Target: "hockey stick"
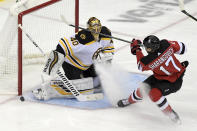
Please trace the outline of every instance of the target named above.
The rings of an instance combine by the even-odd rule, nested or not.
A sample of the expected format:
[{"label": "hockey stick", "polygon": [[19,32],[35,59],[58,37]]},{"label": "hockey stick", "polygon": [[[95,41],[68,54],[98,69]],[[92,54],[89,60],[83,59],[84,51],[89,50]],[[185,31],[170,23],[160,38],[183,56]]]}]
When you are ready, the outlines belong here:
[{"label": "hockey stick", "polygon": [[[41,53],[43,56],[44,57],[46,57],[45,53],[43,51],[36,43],[26,31],[22,26],[20,23],[19,25],[18,25],[20,29],[24,32],[27,37],[33,44],[37,49],[38,47],[38,49]],[[44,77],[45,76],[41,75],[42,82],[44,83]]]},{"label": "hockey stick", "polygon": [[182,13],[183,13],[194,20],[197,21],[197,18],[196,18],[187,12],[184,8],[184,4],[183,0],[179,0],[179,6]]},{"label": "hockey stick", "polygon": [[[61,67],[57,72],[57,74],[62,81],[75,97],[78,101],[92,101],[96,100],[103,99],[103,93],[98,93],[94,94],[86,95],[81,94],[76,88],[65,75],[64,76],[63,70]],[[18,25],[20,28],[25,34],[33,44],[33,45],[37,47],[42,54],[44,57],[45,55],[43,51],[38,45],[30,36],[24,29],[21,25]]]},{"label": "hockey stick", "polygon": [[[83,30],[91,32],[91,31],[85,28],[78,26],[76,26],[68,22],[63,15],[60,15],[62,21],[67,25],[72,27],[76,27]],[[111,38],[121,41],[128,43],[133,43],[130,41],[126,40],[116,37],[108,35],[101,33],[97,33],[99,34],[109,38]],[[141,43],[140,46],[143,46]]]},{"label": "hockey stick", "polygon": [[25,34],[28,38],[34,45],[34,46],[38,48],[42,55],[45,57],[45,53],[43,51],[36,43],[30,36],[22,26],[21,24],[18,25],[20,28]]},{"label": "hockey stick", "polygon": [[63,70],[62,68],[58,70],[57,73],[58,75],[61,79],[64,84],[72,93],[79,101],[89,101],[98,100],[103,98],[103,93],[99,93],[87,95],[80,94],[80,93],[76,88],[74,85],[72,85],[68,78],[64,75]]}]

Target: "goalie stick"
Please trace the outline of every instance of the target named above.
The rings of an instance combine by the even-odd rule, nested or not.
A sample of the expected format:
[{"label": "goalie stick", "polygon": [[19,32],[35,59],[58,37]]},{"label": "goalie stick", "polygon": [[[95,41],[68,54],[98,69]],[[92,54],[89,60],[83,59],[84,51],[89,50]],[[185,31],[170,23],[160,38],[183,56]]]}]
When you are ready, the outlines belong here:
[{"label": "goalie stick", "polygon": [[[76,26],[68,22],[63,15],[60,15],[62,21],[67,25],[72,27],[76,27],[83,30],[91,32],[91,31],[85,28],[78,26]],[[97,33],[106,37],[107,37],[115,39],[121,41],[128,43],[133,43],[130,41],[126,40],[116,37],[108,35],[101,33]],[[143,46],[141,43],[140,46]]]},{"label": "goalie stick", "polygon": [[184,8],[184,4],[183,0],[179,0],[179,6],[182,13],[183,13],[194,20],[197,21],[197,18],[196,18],[187,12]]},{"label": "goalie stick", "polygon": [[45,55],[43,51],[36,43],[30,36],[26,31],[26,29],[25,31],[21,24],[18,25],[20,28],[25,34],[28,38],[34,45],[34,46],[38,48],[42,55],[45,57]]},{"label": "goalie stick", "polygon": [[[86,95],[81,94],[76,88],[65,75],[64,76],[63,70],[61,67],[57,72],[57,74],[62,81],[75,97],[78,101],[92,101],[96,100],[103,99],[103,93],[98,93],[94,94]],[[45,55],[43,51],[38,45],[25,30],[22,26],[23,25],[18,25],[19,27],[25,34],[33,44],[33,45],[37,47],[42,54],[44,57]]]}]

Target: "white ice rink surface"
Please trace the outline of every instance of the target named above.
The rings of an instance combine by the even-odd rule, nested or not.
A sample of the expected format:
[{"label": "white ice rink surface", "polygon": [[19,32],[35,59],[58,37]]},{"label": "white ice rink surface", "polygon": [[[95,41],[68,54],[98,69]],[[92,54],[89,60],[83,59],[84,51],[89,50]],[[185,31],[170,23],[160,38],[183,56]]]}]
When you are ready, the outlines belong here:
[{"label": "white ice rink surface", "polygon": [[[184,42],[187,46],[188,51],[186,55],[178,57],[182,60],[188,60],[190,64],[186,72],[181,90],[174,94],[167,96],[169,102],[173,108],[180,116],[182,121],[182,125],[175,125],[166,117],[165,117],[155,105],[147,101],[124,108],[115,108],[92,110],[84,110],[59,106],[55,106],[30,102],[21,102],[9,95],[0,95],[0,131],[80,131],[158,131],[197,131],[197,70],[197,55],[196,51],[197,47],[196,39],[197,35],[197,22],[189,18],[180,12],[175,0],[100,0],[96,1],[90,0],[80,0],[80,24],[84,25],[88,18],[92,16],[96,16],[101,20],[102,24],[110,28],[114,36],[120,37],[124,39],[131,40],[135,37],[141,39],[150,34],[154,34],[163,39],[175,40]],[[129,44],[114,40],[117,51],[113,62],[117,64],[123,69],[128,71],[137,72],[136,60],[135,56],[132,56],[129,51]],[[188,2],[185,6],[186,10],[197,17],[197,0],[188,0]],[[5,8],[0,8],[0,26],[3,23],[7,15]],[[150,74],[150,72],[143,72],[146,74]],[[139,22],[133,22],[137,20]],[[31,77],[37,77],[36,75]],[[113,94],[113,86],[112,89]]]}]

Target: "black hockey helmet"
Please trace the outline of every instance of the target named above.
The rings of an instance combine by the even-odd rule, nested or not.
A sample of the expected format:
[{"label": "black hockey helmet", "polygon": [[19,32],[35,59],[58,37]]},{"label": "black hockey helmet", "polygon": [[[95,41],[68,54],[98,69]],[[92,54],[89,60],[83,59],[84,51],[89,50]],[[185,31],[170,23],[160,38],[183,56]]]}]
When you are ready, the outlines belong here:
[{"label": "black hockey helmet", "polygon": [[143,45],[147,48],[150,48],[151,50],[151,52],[153,52],[157,50],[157,48],[158,50],[160,46],[160,42],[159,38],[153,35],[151,35],[147,36],[143,41]]}]

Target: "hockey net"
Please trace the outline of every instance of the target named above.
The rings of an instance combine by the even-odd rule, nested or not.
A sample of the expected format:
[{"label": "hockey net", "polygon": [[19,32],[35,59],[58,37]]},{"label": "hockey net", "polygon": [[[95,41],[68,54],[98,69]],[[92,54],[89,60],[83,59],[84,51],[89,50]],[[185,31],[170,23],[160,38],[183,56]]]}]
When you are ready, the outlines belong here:
[{"label": "hockey net", "polygon": [[[23,77],[28,77],[26,70],[34,70],[38,67],[40,72],[41,72],[46,59],[40,52],[25,35],[25,34],[18,26],[18,24],[22,24],[23,27],[34,40],[46,54],[55,48],[60,38],[65,36],[69,36],[73,34],[77,29],[70,27],[66,25],[61,21],[60,16],[62,13],[70,21],[77,24],[78,18],[78,0],[22,0],[13,5],[10,9],[10,13],[4,25],[0,32],[0,79],[0,94],[15,94],[22,95],[22,86],[32,86],[25,83],[31,83],[35,77],[40,77],[38,72],[38,76],[29,77],[28,81]],[[28,75],[31,76],[31,74]]]}]

